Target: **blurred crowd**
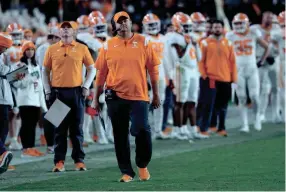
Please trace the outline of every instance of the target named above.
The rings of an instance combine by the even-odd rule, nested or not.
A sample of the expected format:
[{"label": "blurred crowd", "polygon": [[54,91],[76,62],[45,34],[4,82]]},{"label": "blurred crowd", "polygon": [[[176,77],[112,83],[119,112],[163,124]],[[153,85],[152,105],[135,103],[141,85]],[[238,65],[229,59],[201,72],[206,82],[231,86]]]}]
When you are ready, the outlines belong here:
[{"label": "blurred crowd", "polygon": [[175,12],[181,11],[185,13],[191,13],[197,11],[202,13],[207,18],[216,18],[218,14],[218,7],[221,5],[228,20],[231,21],[234,15],[239,12],[245,13],[253,24],[259,23],[262,17],[262,13],[267,10],[277,14],[284,10],[285,6],[285,0],[266,0],[262,1],[254,0],[146,0],[125,0],[121,1],[115,0],[72,0],[68,1],[62,0],[10,0],[12,1],[1,0],[2,14],[0,13],[1,18],[0,23],[0,28],[4,29],[10,22],[17,22],[23,26],[23,28],[28,28],[32,30],[35,37],[42,36],[47,30],[47,23],[54,21],[60,22],[64,20],[76,20],[79,16],[89,14],[91,11],[96,10],[101,11],[108,22],[114,13],[123,10],[128,12],[133,19],[133,31],[142,32],[142,25],[141,23],[144,15],[151,12],[157,15],[161,19],[162,31],[165,31],[171,22],[171,18]]}]

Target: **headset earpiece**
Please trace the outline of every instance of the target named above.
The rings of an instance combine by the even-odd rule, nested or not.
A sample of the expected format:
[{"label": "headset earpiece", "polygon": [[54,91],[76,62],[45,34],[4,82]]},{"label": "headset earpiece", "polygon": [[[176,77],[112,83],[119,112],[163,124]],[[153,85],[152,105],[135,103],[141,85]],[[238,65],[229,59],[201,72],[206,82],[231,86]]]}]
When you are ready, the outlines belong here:
[{"label": "headset earpiece", "polygon": [[116,30],[116,23],[114,21],[114,15],[111,20],[112,30],[114,33]]}]

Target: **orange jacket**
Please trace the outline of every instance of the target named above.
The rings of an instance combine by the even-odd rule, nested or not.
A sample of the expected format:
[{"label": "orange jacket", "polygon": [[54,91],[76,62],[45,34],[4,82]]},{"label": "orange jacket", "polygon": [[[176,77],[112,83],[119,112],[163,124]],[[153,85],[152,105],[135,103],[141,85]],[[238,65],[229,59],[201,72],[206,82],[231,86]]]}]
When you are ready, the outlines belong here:
[{"label": "orange jacket", "polygon": [[116,36],[108,40],[100,51],[95,66],[97,70],[96,85],[103,85],[106,81],[106,87],[113,90],[117,93],[118,97],[129,100],[139,100],[148,101],[147,72],[149,73],[151,81],[158,81],[159,77],[159,72],[158,65],[160,64],[160,60],[159,60],[151,46],[147,41],[144,36],[138,34],[134,34],[133,37],[127,40]]},{"label": "orange jacket", "polygon": [[201,41],[200,45],[201,47],[202,57],[200,62],[199,63],[199,69],[202,77],[204,78],[209,77],[210,79],[225,82],[236,82],[237,80],[237,71],[235,57],[232,45],[231,44],[225,37],[222,37],[218,40],[212,35],[207,38]]}]

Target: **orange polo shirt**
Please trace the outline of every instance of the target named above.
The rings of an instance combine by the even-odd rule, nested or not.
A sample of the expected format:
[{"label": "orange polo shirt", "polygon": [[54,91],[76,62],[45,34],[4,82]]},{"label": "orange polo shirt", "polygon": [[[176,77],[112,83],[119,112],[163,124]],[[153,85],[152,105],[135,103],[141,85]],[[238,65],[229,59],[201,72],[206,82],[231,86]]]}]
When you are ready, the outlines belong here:
[{"label": "orange polo shirt", "polygon": [[202,77],[204,78],[208,77],[211,79],[219,81],[228,82],[236,82],[237,80],[237,71],[235,57],[234,53],[233,48],[230,42],[224,37],[218,40],[211,36],[201,41],[200,45],[201,47],[202,57],[200,62],[199,63],[199,69]]},{"label": "orange polo shirt", "polygon": [[87,47],[87,46],[74,41],[73,40],[71,44],[65,45],[61,41],[52,45],[47,49],[43,63],[43,67],[50,69],[52,72],[52,78],[51,83],[52,87],[69,87],[67,88],[81,86],[83,82],[82,75],[82,68],[83,64],[87,67],[94,64],[93,59]]},{"label": "orange polo shirt", "polygon": [[158,81],[159,77],[159,71],[158,67],[160,63],[160,61],[151,46],[147,41],[144,36],[135,33],[131,38],[127,40],[121,38],[117,36],[110,39],[106,42],[100,52],[96,62],[95,66],[97,70],[96,85],[104,85],[106,81],[106,86],[108,89],[112,89],[117,93],[118,97],[129,100],[136,100],[149,101],[148,95],[147,78],[147,70],[150,76],[151,81]]}]

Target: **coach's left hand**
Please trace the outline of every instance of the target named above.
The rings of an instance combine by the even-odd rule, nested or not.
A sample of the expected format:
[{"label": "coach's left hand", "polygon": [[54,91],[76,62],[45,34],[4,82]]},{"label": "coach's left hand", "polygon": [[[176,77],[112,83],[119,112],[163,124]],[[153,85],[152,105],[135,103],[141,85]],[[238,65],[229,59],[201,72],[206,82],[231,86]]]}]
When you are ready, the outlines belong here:
[{"label": "coach's left hand", "polygon": [[159,108],[161,104],[160,100],[159,95],[155,95],[153,96],[152,105],[154,108],[155,109]]}]

